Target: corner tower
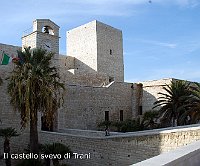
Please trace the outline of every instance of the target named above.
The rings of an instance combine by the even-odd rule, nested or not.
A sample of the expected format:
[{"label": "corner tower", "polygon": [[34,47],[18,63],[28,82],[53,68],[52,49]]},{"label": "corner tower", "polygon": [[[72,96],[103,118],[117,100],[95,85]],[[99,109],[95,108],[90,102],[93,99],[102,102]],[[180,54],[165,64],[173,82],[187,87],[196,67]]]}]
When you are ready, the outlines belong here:
[{"label": "corner tower", "polygon": [[73,29],[67,32],[67,55],[75,57],[77,60],[76,66],[79,72],[88,73],[94,72],[101,74],[106,74],[109,78],[110,81],[114,81],[123,82],[124,80],[124,69],[123,60],[122,31],[105,24],[95,20],[79,27]]},{"label": "corner tower", "polygon": [[22,37],[22,48],[26,47],[37,48],[41,47],[47,50],[48,51],[54,52],[55,54],[59,54],[59,26],[55,24],[55,23],[48,19],[37,19],[33,21],[33,31],[30,33]]}]

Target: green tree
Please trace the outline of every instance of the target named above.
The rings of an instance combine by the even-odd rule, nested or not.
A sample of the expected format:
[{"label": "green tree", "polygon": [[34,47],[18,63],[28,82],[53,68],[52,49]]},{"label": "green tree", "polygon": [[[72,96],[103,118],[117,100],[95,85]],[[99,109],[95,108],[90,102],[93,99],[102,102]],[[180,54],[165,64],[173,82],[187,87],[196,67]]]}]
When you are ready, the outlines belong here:
[{"label": "green tree", "polygon": [[57,69],[53,66],[51,62],[54,55],[53,53],[48,53],[47,51],[40,48],[38,49],[30,50],[30,48],[25,48],[25,51],[18,51],[18,59],[15,63],[15,66],[13,70],[9,79],[8,91],[11,97],[11,103],[14,107],[14,109],[19,111],[21,115],[21,122],[22,128],[26,127],[27,123],[30,122],[30,153],[39,153],[38,144],[38,133],[37,126],[38,118],[37,120],[38,112],[39,111],[43,112],[44,115],[48,124],[51,125],[53,121],[54,114],[60,106],[62,99],[62,90],[64,89],[64,85],[60,82],[60,78]]},{"label": "green tree", "polygon": [[[52,154],[56,156],[58,154],[62,155],[61,156],[61,159],[57,158],[59,157],[52,159],[53,163],[54,166],[60,166],[59,161],[59,160],[63,160],[64,159],[64,155],[68,153],[71,154],[72,154],[72,151],[68,148],[70,147],[65,146],[64,144],[58,143],[55,143],[51,144],[47,144],[41,145],[41,152],[44,154]],[[46,166],[50,166],[50,160],[48,157],[45,162],[46,162]]]},{"label": "green tree", "polygon": [[180,118],[183,113],[186,112],[186,106],[188,101],[191,96],[191,91],[189,90],[190,84],[185,81],[179,80],[175,80],[177,81],[172,81],[170,85],[165,84],[167,85],[166,86],[162,88],[165,90],[165,93],[157,93],[162,96],[157,99],[159,100],[155,102],[154,105],[153,109],[159,107],[160,109],[160,113],[159,111],[161,122],[165,126],[170,126],[172,122],[172,126],[175,126],[175,121],[177,121],[177,125],[179,125],[183,124],[183,121],[181,121],[182,119]]},{"label": "green tree", "polygon": [[4,137],[4,153],[8,154],[8,158],[5,159],[6,166],[11,166],[10,150],[10,141],[11,137],[14,137],[20,135],[16,133],[18,132],[13,128],[9,127],[10,128],[0,129],[0,136],[3,137]]},{"label": "green tree", "polygon": [[149,112],[145,112],[143,116],[141,124],[144,128],[145,129],[153,129],[158,127],[158,125],[155,121],[156,118],[157,120],[158,116],[158,111],[147,111]]},{"label": "green tree", "polygon": [[198,83],[194,83],[194,85],[190,87],[191,91],[191,96],[188,100],[187,110],[186,110],[184,114],[182,114],[181,119],[186,121],[185,123],[187,124],[191,124],[198,123],[200,120],[200,84]]}]

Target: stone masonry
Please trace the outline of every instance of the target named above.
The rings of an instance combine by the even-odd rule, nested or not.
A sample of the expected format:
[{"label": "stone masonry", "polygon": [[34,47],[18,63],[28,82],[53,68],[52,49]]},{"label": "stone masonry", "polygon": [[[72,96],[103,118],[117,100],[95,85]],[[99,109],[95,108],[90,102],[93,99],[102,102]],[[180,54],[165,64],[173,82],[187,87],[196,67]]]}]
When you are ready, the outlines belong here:
[{"label": "stone masonry", "polygon": [[91,73],[105,74],[112,79],[111,80],[119,82],[123,82],[124,80],[123,54],[122,43],[122,32],[119,30],[104,24],[100,22],[95,20],[79,27],[73,29],[67,32],[67,55],[69,55],[76,58],[76,66],[77,72],[86,73],[84,72]]}]

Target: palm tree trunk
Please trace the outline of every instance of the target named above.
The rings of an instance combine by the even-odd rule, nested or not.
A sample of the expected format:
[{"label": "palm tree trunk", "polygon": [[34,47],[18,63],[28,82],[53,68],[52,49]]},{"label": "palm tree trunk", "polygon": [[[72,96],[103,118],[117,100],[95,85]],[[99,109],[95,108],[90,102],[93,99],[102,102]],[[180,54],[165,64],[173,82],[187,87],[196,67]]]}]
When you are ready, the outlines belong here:
[{"label": "palm tree trunk", "polygon": [[4,145],[4,153],[7,153],[8,154],[8,158],[5,159],[6,166],[11,166],[11,162],[10,149],[10,143],[8,138],[5,138]]},{"label": "palm tree trunk", "polygon": [[45,159],[45,166],[50,166],[51,164],[51,160],[48,158],[49,159]]},{"label": "palm tree trunk", "polygon": [[40,153],[39,152],[38,143],[38,136],[37,123],[37,119],[38,121],[37,116],[37,110],[33,110],[30,114],[30,152],[36,154]]},{"label": "palm tree trunk", "polygon": [[60,160],[56,159],[51,160],[53,161],[53,166],[59,166],[59,161]]}]

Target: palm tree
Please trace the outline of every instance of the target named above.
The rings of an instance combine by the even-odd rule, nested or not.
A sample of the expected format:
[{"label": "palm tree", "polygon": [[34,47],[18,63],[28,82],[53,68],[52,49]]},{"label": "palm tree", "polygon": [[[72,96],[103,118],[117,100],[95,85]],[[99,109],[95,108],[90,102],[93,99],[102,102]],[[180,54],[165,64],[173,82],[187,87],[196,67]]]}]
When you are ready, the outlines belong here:
[{"label": "palm tree", "polygon": [[181,119],[187,119],[187,117],[189,117],[188,121],[190,122],[186,122],[187,124],[196,123],[200,121],[200,83],[195,83],[193,84],[195,85],[190,87],[192,95],[191,94],[191,98],[189,98],[187,107],[188,107],[187,111],[183,114],[182,113]]},{"label": "palm tree", "polygon": [[18,51],[18,59],[15,63],[15,66],[10,77],[9,78],[8,91],[11,97],[11,103],[14,107],[14,109],[19,111],[21,115],[21,122],[22,128],[26,127],[27,123],[30,122],[30,153],[39,153],[38,144],[38,133],[37,126],[38,118],[37,120],[38,111],[42,111],[46,119],[46,123],[50,126],[52,123],[55,113],[59,107],[61,103],[62,99],[62,90],[64,89],[64,85],[60,82],[60,78],[56,68],[52,66],[51,61],[54,55],[53,53],[48,53],[47,51],[40,48],[38,49],[30,50],[30,48],[25,48],[25,51]]},{"label": "palm tree", "polygon": [[175,81],[172,81],[170,85],[165,84],[167,86],[162,88],[167,92],[165,93],[157,93],[161,95],[163,95],[157,99],[159,100],[155,102],[154,105],[153,109],[159,107],[160,107],[160,111],[161,123],[165,123],[163,124],[169,127],[172,121],[172,126],[175,126],[175,121],[177,121],[177,125],[179,125],[183,124],[183,121],[181,121],[182,119],[180,118],[182,114],[186,111],[186,107],[188,99],[191,97],[191,91],[189,90],[190,84],[185,81],[179,80]]},{"label": "palm tree", "polygon": [[158,115],[158,111],[147,111],[149,112],[145,112],[143,116],[143,118],[141,124],[145,129],[153,129],[158,127],[158,125],[155,121],[156,118],[157,120]]},{"label": "palm tree", "polygon": [[5,159],[6,166],[11,166],[10,150],[10,138],[13,137],[20,135],[16,133],[18,132],[13,128],[9,127],[10,128],[0,129],[0,136],[3,137],[4,137],[4,154],[5,152],[8,156],[9,157]]},{"label": "palm tree", "polygon": [[[54,143],[52,144],[47,144],[41,145],[41,152],[44,154],[48,154],[46,155],[51,154],[56,155],[58,154],[62,156],[60,160],[63,160],[64,159],[64,155],[69,154],[71,154],[72,153],[70,149],[68,149],[70,148],[60,143]],[[59,165],[59,160],[58,158],[54,158],[53,160],[52,158],[53,164],[55,166],[59,166],[60,164]],[[50,160],[48,157],[46,160],[45,158],[46,164],[46,166],[50,166]]]}]

